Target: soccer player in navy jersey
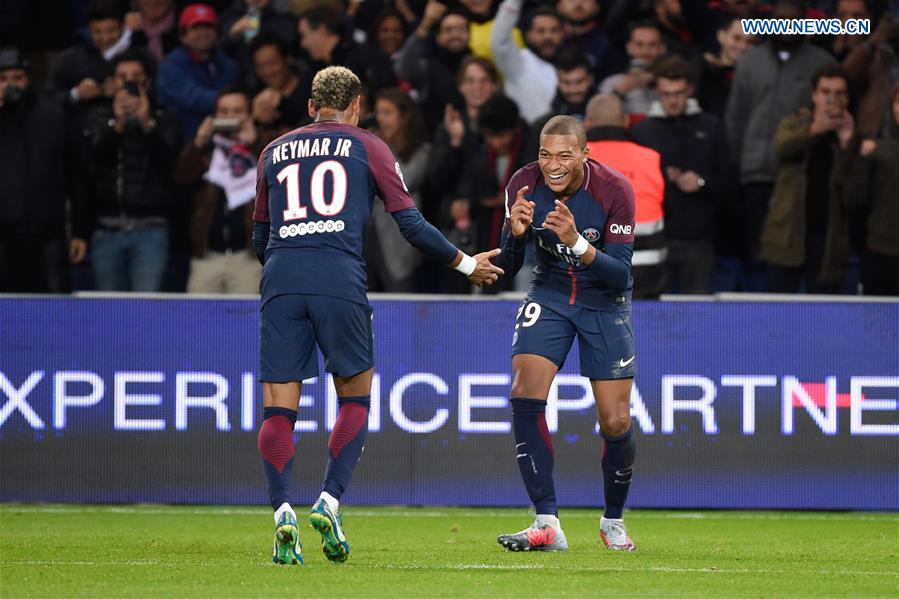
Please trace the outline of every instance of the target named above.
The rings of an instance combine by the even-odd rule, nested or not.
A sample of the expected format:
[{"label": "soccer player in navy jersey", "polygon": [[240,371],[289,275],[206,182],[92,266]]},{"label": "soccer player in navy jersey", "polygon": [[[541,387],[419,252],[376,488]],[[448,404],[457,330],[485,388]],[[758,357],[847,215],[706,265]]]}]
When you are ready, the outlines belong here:
[{"label": "soccer player in navy jersey", "polygon": [[308,109],[315,122],[286,134],[270,143],[258,158],[254,245],[264,267],[261,284],[260,378],[263,383],[264,413],[258,443],[276,521],[273,561],[279,564],[303,564],[297,521],[290,497],[290,482],[295,448],[293,436],[302,381],[318,375],[316,343],[324,356],[327,371],[332,373],[340,409],[329,440],[329,458],[321,494],[310,512],[310,524],[319,532],[327,559],[343,563],[350,553],[338,507],[363,449],[367,431],[373,366],[372,311],[366,296],[367,282],[362,252],[363,234],[376,194],[381,198],[409,243],[465,275],[475,284],[492,284],[504,272],[489,261],[501,252],[497,249],[471,257],[458,250],[421,216],[406,188],[398,163],[386,144],[370,132],[357,128],[360,108],[361,82],[353,72],[343,67],[327,67],[314,76]]},{"label": "soccer player in navy jersey", "polygon": [[635,369],[635,349],[631,323],[631,265],[634,225],[634,192],[622,174],[589,158],[584,126],[571,116],[556,116],[547,122],[540,135],[539,159],[515,172],[506,189],[506,217],[500,255],[496,261],[511,277],[521,268],[527,243],[535,242],[537,259],[527,296],[517,314],[513,342],[513,373],[511,399],[517,459],[521,475],[536,512],[534,524],[519,533],[499,535],[498,542],[509,550],[567,550],[568,544],[558,518],[553,476],[554,452],[545,417],[547,396],[554,376],[562,366],[576,336],[579,344],[580,372],[591,380],[604,446],[601,460],[604,481],[605,511],[600,523],[600,538],[610,550],[635,550],[621,518],[634,466],[635,443],[630,415],[630,395]]}]

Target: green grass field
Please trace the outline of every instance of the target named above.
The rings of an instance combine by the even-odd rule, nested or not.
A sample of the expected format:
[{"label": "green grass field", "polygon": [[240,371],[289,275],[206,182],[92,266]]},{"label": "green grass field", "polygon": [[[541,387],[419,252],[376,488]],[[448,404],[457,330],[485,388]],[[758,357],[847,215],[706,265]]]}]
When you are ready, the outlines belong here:
[{"label": "green grass field", "polygon": [[348,563],[334,566],[323,558],[315,532],[302,521],[305,567],[276,567],[270,563],[273,522],[268,508],[135,506],[1,505],[0,510],[0,597],[331,597],[631,597],[635,596],[768,597],[823,596],[834,597],[899,596],[899,516],[892,514],[634,511],[626,514],[629,530],[639,549],[632,555],[606,552],[598,538],[598,510],[564,510],[560,515],[572,549],[566,553],[506,553],[495,541],[496,533],[520,530],[533,520],[523,509],[348,508],[343,519],[352,550]]}]

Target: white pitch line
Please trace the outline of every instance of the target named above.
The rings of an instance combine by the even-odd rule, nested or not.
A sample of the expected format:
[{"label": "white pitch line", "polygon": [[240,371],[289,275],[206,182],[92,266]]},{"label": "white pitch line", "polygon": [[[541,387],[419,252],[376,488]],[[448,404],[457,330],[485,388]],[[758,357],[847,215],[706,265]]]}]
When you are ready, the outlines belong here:
[{"label": "white pitch line", "polygon": [[[733,568],[696,568],[653,566],[646,567],[598,566],[588,567],[580,566],[568,568],[558,562],[551,565],[545,564],[442,564],[436,565],[414,564],[382,564],[378,565],[352,564],[357,569],[383,569],[407,571],[510,571],[545,570],[551,567],[556,571],[621,572],[697,573],[712,574],[769,574],[796,575],[796,570]],[[207,567],[222,566],[221,562],[167,562],[154,560],[104,561],[25,560],[1,560],[0,564],[9,565],[42,566],[138,566],[165,567]],[[899,573],[894,572],[842,570],[815,570],[803,568],[803,574],[845,576],[876,576],[898,578]],[[258,563],[259,567],[271,568],[272,564]]]},{"label": "white pitch line", "polygon": [[[831,514],[792,512],[729,512],[725,511],[703,512],[681,512],[641,510],[632,513],[635,518],[647,519],[699,520],[773,520],[899,522],[899,514],[837,513]],[[258,515],[269,514],[269,509],[262,507],[172,506],[163,507],[151,506],[88,506],[0,505],[0,513],[94,513],[162,515],[175,514],[230,515]],[[365,507],[355,508],[350,507],[347,511],[348,516],[372,517],[424,518],[459,517],[517,518],[528,517],[526,509],[519,512],[487,508],[481,509],[468,508],[450,511],[411,507],[388,508],[384,510],[372,510]],[[594,513],[584,512],[563,513],[565,519],[595,519],[599,512],[598,508]]]}]

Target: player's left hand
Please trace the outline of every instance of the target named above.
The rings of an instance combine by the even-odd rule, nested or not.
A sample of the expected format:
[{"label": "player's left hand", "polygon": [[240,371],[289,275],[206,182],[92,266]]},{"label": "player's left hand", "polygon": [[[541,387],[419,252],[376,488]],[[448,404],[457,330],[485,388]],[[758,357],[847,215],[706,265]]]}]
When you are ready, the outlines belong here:
[{"label": "player's left hand", "polygon": [[498,280],[499,276],[504,275],[504,270],[492,264],[490,260],[500,254],[501,250],[498,248],[493,250],[477,254],[473,256],[477,262],[476,268],[468,278],[471,282],[479,286],[484,285],[491,285]]},{"label": "player's left hand", "polygon": [[565,245],[571,247],[576,243],[579,235],[573,215],[568,208],[562,201],[555,200],[555,209],[548,214],[542,226],[547,229],[554,232]]}]

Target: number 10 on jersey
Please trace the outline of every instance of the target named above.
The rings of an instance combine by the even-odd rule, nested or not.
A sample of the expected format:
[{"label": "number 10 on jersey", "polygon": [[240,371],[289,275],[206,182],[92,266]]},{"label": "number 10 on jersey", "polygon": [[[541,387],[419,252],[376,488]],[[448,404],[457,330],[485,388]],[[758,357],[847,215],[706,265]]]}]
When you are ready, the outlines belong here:
[{"label": "number 10 on jersey", "polygon": [[[340,162],[333,160],[329,160],[319,163],[313,170],[310,178],[309,193],[312,207],[319,215],[327,217],[334,216],[340,213],[345,206],[347,193],[347,172]],[[302,205],[300,189],[300,163],[295,163],[284,167],[277,173],[277,179],[280,184],[286,184],[287,200],[287,207],[283,212],[283,221],[303,220],[308,218],[308,212],[306,207]],[[325,199],[325,179],[330,173],[332,184],[330,199]]]}]

